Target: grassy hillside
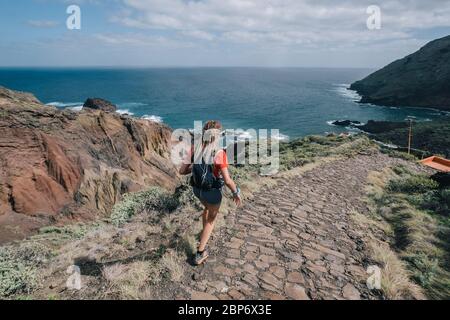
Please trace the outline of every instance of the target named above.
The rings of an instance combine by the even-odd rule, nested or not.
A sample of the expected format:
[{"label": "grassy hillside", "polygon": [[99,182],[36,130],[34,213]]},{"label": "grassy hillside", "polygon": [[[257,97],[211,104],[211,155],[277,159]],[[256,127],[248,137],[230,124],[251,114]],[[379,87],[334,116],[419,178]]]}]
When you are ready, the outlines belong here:
[{"label": "grassy hillside", "polygon": [[[441,155],[447,158],[450,158],[450,119],[446,120],[427,122],[417,122],[413,124],[413,129],[412,148],[425,151],[428,153],[435,155]],[[408,144],[409,128],[399,128],[387,132],[374,134],[374,137],[378,140],[388,143],[392,143],[401,147],[407,147]]]},{"label": "grassy hillside", "polygon": [[[398,274],[402,275],[401,265],[405,265],[408,277],[416,284],[423,288],[426,296],[432,299],[450,299],[450,187],[446,185],[441,185],[426,174],[413,172],[403,166],[398,166],[380,173],[374,173],[369,180],[369,204],[371,208],[372,215],[367,223],[375,228],[384,237],[388,237],[392,250],[397,253],[399,260],[395,261],[389,260],[392,278],[397,280],[386,283],[387,291],[394,295],[408,286],[411,290],[411,285],[406,285],[403,279],[398,280]],[[384,252],[382,261],[388,255]]]},{"label": "grassy hillside", "polygon": [[362,97],[361,101],[364,103],[372,103],[377,105],[402,107],[407,106],[415,107],[436,108],[443,110],[450,110],[450,66],[448,62],[450,58],[450,35],[442,38],[434,40],[428,43],[416,52],[393,62],[363,79],[352,84],[351,89],[357,91]]}]

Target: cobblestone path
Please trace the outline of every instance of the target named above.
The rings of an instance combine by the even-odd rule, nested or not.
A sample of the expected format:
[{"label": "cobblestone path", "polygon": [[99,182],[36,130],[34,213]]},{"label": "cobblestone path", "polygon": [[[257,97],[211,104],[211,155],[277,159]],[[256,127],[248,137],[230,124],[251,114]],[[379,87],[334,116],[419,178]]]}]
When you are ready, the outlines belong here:
[{"label": "cobblestone path", "polygon": [[247,201],[245,205],[227,216],[225,225],[220,233],[216,234],[211,244],[211,257],[204,266],[192,269],[193,273],[191,283],[187,286],[191,299],[378,299],[367,288],[365,284],[368,275],[365,271],[369,263],[362,239],[363,230],[353,230],[350,214],[354,210],[361,212],[368,210],[363,201],[369,171],[379,171],[400,161],[378,153],[373,155],[360,155],[353,158],[326,163],[298,176],[280,179],[274,187],[264,188],[251,200]]}]

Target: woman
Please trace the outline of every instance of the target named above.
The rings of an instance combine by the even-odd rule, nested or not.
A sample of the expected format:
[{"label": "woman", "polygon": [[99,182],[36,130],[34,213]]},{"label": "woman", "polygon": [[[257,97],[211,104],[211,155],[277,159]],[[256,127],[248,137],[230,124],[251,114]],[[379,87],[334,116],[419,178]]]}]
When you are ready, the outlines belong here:
[{"label": "woman", "polygon": [[[214,228],[222,200],[222,187],[224,184],[232,191],[234,201],[238,207],[242,201],[239,189],[230,176],[228,169],[228,164],[226,152],[222,149],[218,150],[214,150],[214,146],[218,146],[219,133],[222,127],[219,121],[208,121],[203,128],[203,136],[201,148],[200,161],[194,163],[194,152],[192,149],[189,156],[192,160],[182,165],[180,169],[180,174],[187,175],[192,173],[193,177],[191,179],[195,196],[200,200],[204,207],[202,218],[203,223],[203,227],[197,252],[194,259],[195,265],[200,265],[205,262],[209,255],[206,249],[207,244]],[[202,179],[209,173],[214,181],[209,184],[203,184],[196,179],[196,173],[203,170]],[[208,162],[204,159],[210,157],[213,161]],[[206,163],[212,163],[211,165]]]}]

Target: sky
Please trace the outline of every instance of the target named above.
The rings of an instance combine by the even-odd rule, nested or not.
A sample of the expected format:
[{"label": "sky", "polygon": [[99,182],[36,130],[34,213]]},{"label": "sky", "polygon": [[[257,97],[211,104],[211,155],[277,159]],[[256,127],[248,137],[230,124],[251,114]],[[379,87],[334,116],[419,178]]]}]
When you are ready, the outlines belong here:
[{"label": "sky", "polygon": [[[261,67],[351,67],[378,68],[417,50],[429,41],[450,34],[450,0],[289,0],[41,0],[24,0],[16,1],[0,0],[0,66],[69,67],[85,66],[136,67],[256,66]],[[81,14],[81,29],[69,30],[65,22],[69,17],[66,11],[71,4],[79,6]],[[372,15],[366,11],[371,4],[380,7],[380,29],[369,29],[366,22]]]}]

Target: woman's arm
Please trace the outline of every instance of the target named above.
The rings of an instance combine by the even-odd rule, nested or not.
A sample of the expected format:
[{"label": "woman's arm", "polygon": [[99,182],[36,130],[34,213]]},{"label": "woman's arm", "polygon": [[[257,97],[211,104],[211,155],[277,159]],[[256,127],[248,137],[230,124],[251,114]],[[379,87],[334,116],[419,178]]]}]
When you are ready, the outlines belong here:
[{"label": "woman's arm", "polygon": [[228,168],[222,168],[221,170],[222,176],[224,180],[225,184],[232,192],[234,196],[234,200],[237,206],[241,205],[242,201],[239,191],[235,183],[230,176]]}]

